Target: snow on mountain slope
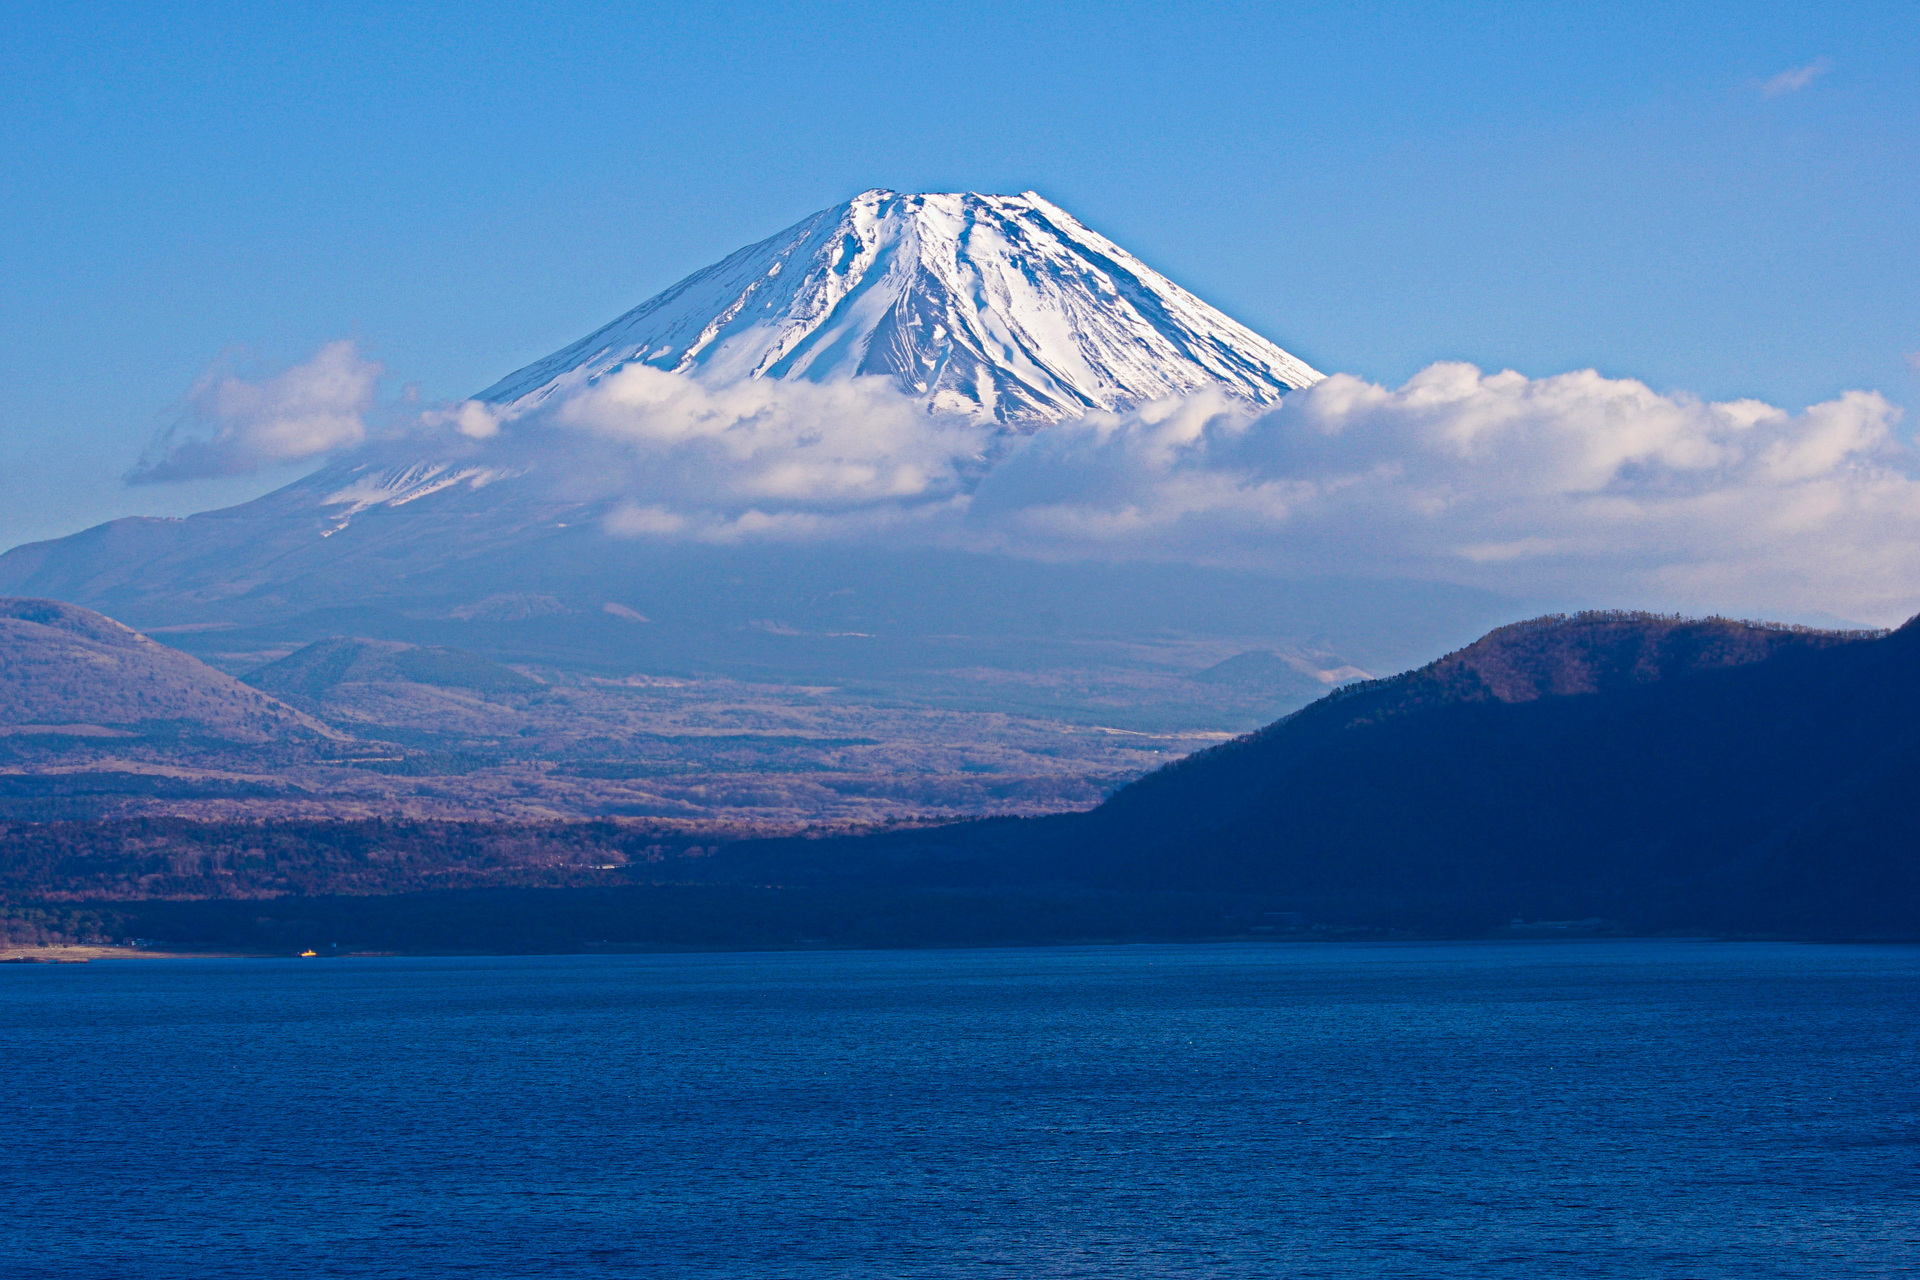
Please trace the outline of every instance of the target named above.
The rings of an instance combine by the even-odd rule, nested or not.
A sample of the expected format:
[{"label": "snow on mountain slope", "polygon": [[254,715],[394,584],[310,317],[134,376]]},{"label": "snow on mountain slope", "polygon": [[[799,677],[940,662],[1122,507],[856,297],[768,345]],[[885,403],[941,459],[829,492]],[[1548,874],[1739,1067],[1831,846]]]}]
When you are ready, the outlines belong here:
[{"label": "snow on mountain slope", "polygon": [[[468,430],[465,404],[347,454],[253,502],[180,520],[132,518],[0,554],[0,592],[82,600],[156,626],[405,595],[457,565],[508,565],[552,542],[598,546],[605,534],[683,528],[724,541],[731,530],[814,528],[833,514],[894,502],[947,512],[954,494],[1006,453],[980,440],[1214,387],[1255,408],[1321,379],[1313,369],[1199,300],[1037,195],[906,194],[869,191],[694,275],[591,336],[481,392],[483,430]],[[630,365],[629,374],[680,385],[686,404],[630,395],[633,380],[607,376]],[[922,423],[914,403],[955,419]]]},{"label": "snow on mountain slope", "polygon": [[902,194],[876,188],[690,276],[586,338],[503,379],[477,397],[489,403],[530,405],[636,362],[723,383],[750,377],[825,381],[860,375],[882,375],[935,411],[975,414],[1028,429],[1096,410],[1115,410],[1216,384],[1257,405],[1321,379],[1319,372],[1185,291],[1038,195]]}]

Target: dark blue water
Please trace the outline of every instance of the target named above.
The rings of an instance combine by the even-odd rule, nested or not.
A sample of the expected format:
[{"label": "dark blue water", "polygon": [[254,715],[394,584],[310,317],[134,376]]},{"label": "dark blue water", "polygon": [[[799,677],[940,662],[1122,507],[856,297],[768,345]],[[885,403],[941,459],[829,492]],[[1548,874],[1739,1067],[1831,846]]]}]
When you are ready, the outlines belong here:
[{"label": "dark blue water", "polygon": [[1920,1262],[1920,948],[1664,943],[1186,947],[434,960],[121,962],[0,969],[0,1239],[7,1277],[1044,1277],[1065,1276],[1830,1277],[1913,1274]]}]

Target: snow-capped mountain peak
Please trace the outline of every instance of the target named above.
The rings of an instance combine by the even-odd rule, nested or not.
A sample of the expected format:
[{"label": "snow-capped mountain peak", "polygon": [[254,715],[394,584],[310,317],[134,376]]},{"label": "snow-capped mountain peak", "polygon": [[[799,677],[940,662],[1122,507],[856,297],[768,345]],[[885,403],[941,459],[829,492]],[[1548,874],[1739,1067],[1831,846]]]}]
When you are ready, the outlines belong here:
[{"label": "snow-capped mountain peak", "polygon": [[1212,385],[1262,405],[1323,375],[1184,290],[1039,195],[902,194],[875,188],[690,276],[580,341],[503,379],[478,397],[492,403],[537,402],[557,390],[639,363],[723,383],[753,377],[825,381],[861,375],[882,375],[935,411],[975,414],[1018,426],[1039,426],[1097,409],[1115,410]]}]

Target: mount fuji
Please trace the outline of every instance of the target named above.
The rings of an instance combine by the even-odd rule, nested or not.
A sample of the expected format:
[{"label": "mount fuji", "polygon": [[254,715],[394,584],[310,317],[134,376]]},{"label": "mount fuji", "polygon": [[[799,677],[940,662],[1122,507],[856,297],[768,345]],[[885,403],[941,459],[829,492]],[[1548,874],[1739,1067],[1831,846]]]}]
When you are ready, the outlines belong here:
[{"label": "mount fuji", "polygon": [[636,363],[724,383],[750,377],[824,382],[854,376],[882,376],[935,411],[972,414],[1028,429],[1095,410],[1117,410],[1214,385],[1259,406],[1323,377],[1310,366],[1187,292],[1039,195],[903,194],[874,188],[696,273],[574,344],[499,381],[476,397],[487,403],[528,405]]},{"label": "mount fuji", "polygon": [[[897,678],[904,688],[938,671],[1085,667],[1096,639],[1107,662],[1138,665],[1141,637],[1212,637],[1171,662],[1175,668],[1256,648],[1321,653],[1375,668],[1424,658],[1498,620],[1506,608],[1482,593],[1411,584],[1288,584],[1258,573],[1184,567],[1046,564],[993,554],[865,544],[726,545],[609,533],[609,514],[623,499],[551,482],[587,469],[566,454],[568,432],[549,428],[489,439],[420,435],[343,457],[259,500],[182,519],[127,518],[0,555],[0,595],[47,597],[95,608],[236,671],[319,637],[345,635],[461,648],[503,661],[614,672],[709,670],[821,682]],[[911,434],[917,405],[931,434],[956,421],[1009,442],[1090,412],[1119,411],[1207,387],[1254,410],[1322,378],[1312,367],[1187,292],[1038,195],[904,194],[872,189],[694,274],[578,342],[499,381],[474,398],[494,422],[536,423],[641,371],[710,390],[793,383],[797,394],[876,386],[904,406],[889,430]]]}]

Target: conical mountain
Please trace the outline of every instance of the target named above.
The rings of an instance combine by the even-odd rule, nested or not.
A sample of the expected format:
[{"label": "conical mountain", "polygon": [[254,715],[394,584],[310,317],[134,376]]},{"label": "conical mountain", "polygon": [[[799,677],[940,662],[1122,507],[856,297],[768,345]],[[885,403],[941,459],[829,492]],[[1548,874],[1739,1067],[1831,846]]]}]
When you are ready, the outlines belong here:
[{"label": "conical mountain", "polygon": [[1186,291],[1039,195],[903,194],[875,188],[693,274],[569,347],[502,379],[478,397],[497,404],[535,399],[636,363],[722,382],[754,377],[824,381],[853,376],[880,376],[939,411],[979,414],[1028,428],[1098,410],[1115,410],[1215,384],[1252,403],[1265,404],[1322,378],[1313,368]]},{"label": "conical mountain", "polygon": [[[579,391],[621,369],[643,366],[713,389],[760,379],[832,384],[884,379],[932,414],[965,416],[1012,433],[1212,387],[1255,408],[1322,377],[1309,366],[1189,293],[1038,195],[903,194],[873,189],[699,271],[579,342],[479,393],[511,427],[494,439],[420,435],[382,441],[247,504],[179,519],[128,518],[0,554],[0,594],[51,597],[100,609],[239,667],[323,636],[349,635],[467,650],[505,661],[591,662],[611,671],[687,669],[803,673],[966,667],[990,652],[1029,652],[1056,617],[1107,633],[1205,630],[1264,647],[1326,630],[1297,590],[1281,597],[1263,576],[1021,565],[986,550],[931,554],[917,544],[617,536],[608,521],[630,498],[621,483],[687,484],[689,506],[703,501],[697,449],[674,468],[620,470],[564,420]],[[1407,631],[1405,605],[1383,606],[1375,632]],[[937,662],[921,636],[972,638]],[[667,490],[645,499],[673,506],[680,495]],[[991,467],[990,450],[964,460]]]}]

